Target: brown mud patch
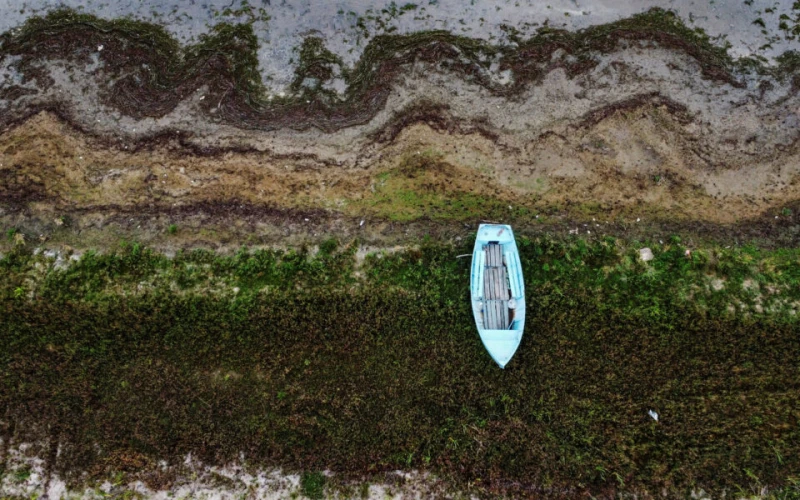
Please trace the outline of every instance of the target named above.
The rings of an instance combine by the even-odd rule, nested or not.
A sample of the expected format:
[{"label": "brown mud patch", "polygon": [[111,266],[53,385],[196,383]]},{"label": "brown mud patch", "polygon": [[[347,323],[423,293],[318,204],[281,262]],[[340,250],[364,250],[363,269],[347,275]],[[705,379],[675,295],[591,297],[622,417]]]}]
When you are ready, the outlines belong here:
[{"label": "brown mud patch", "polygon": [[[0,61],[20,75],[18,84],[0,90],[0,208],[6,224],[25,227],[27,221],[65,217],[106,220],[118,213],[141,213],[150,218],[188,220],[192,210],[223,220],[234,206],[252,207],[283,234],[287,218],[305,224],[313,220],[346,221],[382,221],[388,225],[473,223],[485,219],[505,220],[522,228],[587,223],[646,220],[664,224],[735,226],[770,217],[791,218],[800,194],[800,102],[791,63],[769,69],[733,59],[706,36],[689,29],[673,14],[656,9],[621,21],[576,32],[542,29],[535,37],[503,47],[438,31],[373,39],[354,68],[344,68],[318,38],[304,42],[292,95],[269,100],[258,83],[252,27],[220,25],[197,45],[182,47],[158,26],[125,20],[109,21],[64,11],[33,20],[18,33],[6,33],[0,41]],[[347,90],[342,96],[323,90],[322,81],[346,72]],[[315,93],[301,84],[312,76],[318,82]],[[335,230],[320,226],[309,234],[331,234]]]},{"label": "brown mud patch", "polygon": [[565,134],[546,134],[522,148],[502,148],[484,133],[428,123],[431,118],[416,108],[408,119],[396,118],[383,136],[352,165],[332,165],[312,155],[292,156],[253,151],[192,152],[172,139],[133,151],[110,147],[44,112],[0,135],[0,204],[3,225],[29,232],[28,241],[61,241],[71,246],[114,247],[120,239],[136,239],[170,247],[300,243],[332,237],[357,238],[376,244],[397,244],[428,235],[446,239],[463,236],[480,220],[509,220],[523,233],[543,231],[590,235],[637,235],[649,238],[674,232],[738,242],[759,240],[767,244],[792,244],[798,240],[795,223],[800,187],[797,182],[798,152],[784,153],[745,168],[716,169],[703,164],[681,110],[662,102],[646,100],[588,117]]}]

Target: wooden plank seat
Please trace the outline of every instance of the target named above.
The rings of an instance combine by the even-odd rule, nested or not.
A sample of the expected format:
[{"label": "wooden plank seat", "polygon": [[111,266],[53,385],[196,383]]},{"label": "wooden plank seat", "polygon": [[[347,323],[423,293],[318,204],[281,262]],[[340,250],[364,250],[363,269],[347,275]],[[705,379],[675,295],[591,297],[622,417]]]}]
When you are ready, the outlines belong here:
[{"label": "wooden plank seat", "polygon": [[484,328],[491,330],[509,329],[509,311],[508,307],[509,293],[509,282],[507,276],[507,271],[503,261],[503,256],[501,246],[495,242],[484,246],[484,262],[485,266],[483,275],[484,321]]},{"label": "wooden plank seat", "polygon": [[486,329],[491,330],[499,330],[508,329],[509,325],[509,317],[508,300],[486,300],[484,303],[484,316]]}]

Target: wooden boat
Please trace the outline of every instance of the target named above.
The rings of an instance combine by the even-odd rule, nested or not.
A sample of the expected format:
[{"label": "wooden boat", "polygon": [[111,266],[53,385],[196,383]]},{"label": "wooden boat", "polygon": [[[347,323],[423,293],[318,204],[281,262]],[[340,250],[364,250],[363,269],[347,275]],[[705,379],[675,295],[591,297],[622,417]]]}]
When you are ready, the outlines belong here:
[{"label": "wooden boat", "polygon": [[511,227],[507,225],[489,224],[481,224],[478,230],[473,253],[471,273],[471,294],[473,314],[482,342],[493,359],[503,369],[517,350],[523,333],[525,318],[525,302],[524,285],[519,255]]}]

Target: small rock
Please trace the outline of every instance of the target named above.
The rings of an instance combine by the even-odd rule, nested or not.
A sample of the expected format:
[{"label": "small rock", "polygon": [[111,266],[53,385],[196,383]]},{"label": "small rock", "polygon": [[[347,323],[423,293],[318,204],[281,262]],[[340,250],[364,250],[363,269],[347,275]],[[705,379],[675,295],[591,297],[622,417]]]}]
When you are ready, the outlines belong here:
[{"label": "small rock", "polygon": [[104,49],[104,45],[100,44],[102,45],[98,45],[97,50],[99,52],[103,50]]},{"label": "small rock", "polygon": [[653,253],[651,249],[647,247],[646,247],[639,250],[639,255],[641,260],[645,262],[655,259]]},{"label": "small rock", "polygon": [[742,288],[747,291],[758,291],[760,288],[759,283],[754,280],[749,278],[744,280],[742,284]]},{"label": "small rock", "polygon": [[360,225],[360,227],[364,225],[365,221],[363,220],[361,220]]},{"label": "small rock", "polygon": [[233,287],[233,292],[236,294],[238,294],[240,290],[240,288],[238,287]]}]

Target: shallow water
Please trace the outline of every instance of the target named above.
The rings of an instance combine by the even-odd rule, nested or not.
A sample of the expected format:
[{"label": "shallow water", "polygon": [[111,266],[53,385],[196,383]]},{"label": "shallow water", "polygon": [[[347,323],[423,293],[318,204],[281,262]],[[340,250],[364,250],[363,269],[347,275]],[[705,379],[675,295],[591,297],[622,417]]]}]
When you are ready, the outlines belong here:
[{"label": "shallow water", "polygon": [[[530,35],[544,25],[572,30],[609,22],[657,7],[674,10],[688,26],[704,29],[709,35],[731,43],[731,54],[735,57],[758,55],[770,59],[791,48],[796,42],[787,39],[779,28],[780,16],[784,14],[794,17],[791,0],[761,0],[724,2],[685,0],[658,1],[652,0],[614,1],[555,0],[544,2],[531,0],[497,1],[426,0],[415,4],[382,0],[371,1],[357,0],[328,2],[305,0],[265,0],[241,3],[229,0],[166,0],[123,1],[117,2],[86,0],[36,0],[19,3],[14,0],[1,0],[0,33],[15,28],[29,18],[59,7],[69,7],[106,18],[131,17],[161,24],[183,42],[191,42],[220,22],[254,22],[254,28],[260,40],[259,58],[264,82],[276,92],[283,91],[292,78],[299,45],[304,37],[312,34],[323,38],[328,48],[350,65],[355,62],[369,39],[383,33],[409,33],[424,30],[447,30],[457,34],[500,42],[508,42],[503,25],[514,28],[524,35]],[[753,22],[763,20],[764,27]]]}]

